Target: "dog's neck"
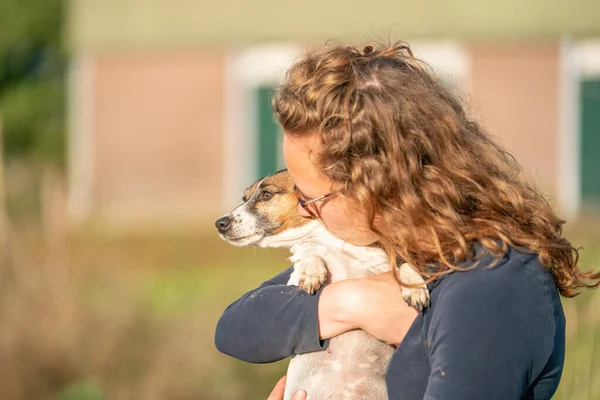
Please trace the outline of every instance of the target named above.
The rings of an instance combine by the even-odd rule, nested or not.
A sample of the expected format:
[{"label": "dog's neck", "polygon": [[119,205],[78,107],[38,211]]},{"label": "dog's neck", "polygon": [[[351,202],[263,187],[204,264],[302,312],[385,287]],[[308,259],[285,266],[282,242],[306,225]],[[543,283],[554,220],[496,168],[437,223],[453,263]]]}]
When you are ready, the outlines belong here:
[{"label": "dog's neck", "polygon": [[378,246],[356,246],[336,237],[332,234],[318,221],[312,221],[298,228],[291,229],[263,239],[257,244],[261,247],[270,247],[287,248],[294,255],[308,252],[325,254],[333,252],[358,261],[370,262],[374,257],[380,258],[383,252]]},{"label": "dog's neck", "polygon": [[325,229],[317,220],[311,221],[300,227],[286,230],[275,235],[265,237],[256,244],[261,247],[282,248],[287,248],[291,250],[294,246],[306,241],[313,241],[318,235],[322,234],[321,231]]}]

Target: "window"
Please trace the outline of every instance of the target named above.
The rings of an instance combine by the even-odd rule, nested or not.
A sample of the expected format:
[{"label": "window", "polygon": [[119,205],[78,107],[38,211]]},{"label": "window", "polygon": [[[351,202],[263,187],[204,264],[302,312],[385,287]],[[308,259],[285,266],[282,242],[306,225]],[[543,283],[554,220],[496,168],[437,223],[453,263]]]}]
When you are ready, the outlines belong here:
[{"label": "window", "polygon": [[580,119],[581,117],[580,143],[581,193],[583,203],[600,203],[600,77],[594,78],[583,78],[580,84]]}]

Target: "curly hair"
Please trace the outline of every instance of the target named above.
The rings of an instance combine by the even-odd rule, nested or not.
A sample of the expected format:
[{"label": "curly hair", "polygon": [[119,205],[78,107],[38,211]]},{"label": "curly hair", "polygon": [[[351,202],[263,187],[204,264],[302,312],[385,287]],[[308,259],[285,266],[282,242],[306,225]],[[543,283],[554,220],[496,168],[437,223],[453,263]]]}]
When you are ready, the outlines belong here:
[{"label": "curly hair", "polygon": [[[393,266],[399,258],[411,264],[430,281],[455,270],[462,270],[461,264],[476,258],[473,243],[480,243],[499,259],[509,246],[536,253],[541,264],[551,271],[561,295],[572,298],[583,287],[593,288],[599,285],[600,273],[584,272],[577,268],[579,253],[562,234],[563,224],[539,191],[522,177],[522,169],[514,157],[493,140],[478,123],[471,119],[457,97],[437,80],[426,64],[415,59],[407,45],[401,42],[374,48],[368,45],[362,52],[354,47],[332,44],[310,51],[290,68],[283,83],[273,97],[273,112],[287,134],[299,136],[319,133],[321,148],[314,159],[317,165],[334,184],[334,189],[366,211],[372,229],[381,236],[380,245],[387,251]],[[423,246],[423,236],[429,245]]]}]

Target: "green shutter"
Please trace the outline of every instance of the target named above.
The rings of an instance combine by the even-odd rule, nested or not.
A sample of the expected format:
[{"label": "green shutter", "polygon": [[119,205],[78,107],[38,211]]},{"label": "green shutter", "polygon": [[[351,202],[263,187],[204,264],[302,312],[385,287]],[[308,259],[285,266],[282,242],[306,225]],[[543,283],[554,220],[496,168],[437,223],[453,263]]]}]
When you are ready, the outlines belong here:
[{"label": "green shutter", "polygon": [[279,126],[275,123],[271,106],[271,99],[273,88],[261,86],[257,88],[256,92],[258,109],[258,144],[257,177],[262,177],[276,171],[280,168],[279,155],[281,151],[279,136],[281,135]]},{"label": "green shutter", "polygon": [[582,200],[587,203],[600,202],[600,79],[593,80],[585,80],[581,82],[581,146],[580,150],[581,160],[581,180]]}]

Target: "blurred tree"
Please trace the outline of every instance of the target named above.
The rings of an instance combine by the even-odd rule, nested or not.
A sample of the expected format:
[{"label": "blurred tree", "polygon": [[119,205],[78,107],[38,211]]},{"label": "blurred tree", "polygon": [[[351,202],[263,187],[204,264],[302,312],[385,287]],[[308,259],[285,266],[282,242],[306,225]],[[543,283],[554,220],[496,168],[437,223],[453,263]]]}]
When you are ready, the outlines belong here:
[{"label": "blurred tree", "polygon": [[7,159],[24,158],[37,162],[62,165],[64,160],[64,148],[65,134],[64,129],[65,91],[65,57],[62,46],[62,28],[64,16],[64,0],[0,0],[0,112],[4,129],[4,149]]}]

